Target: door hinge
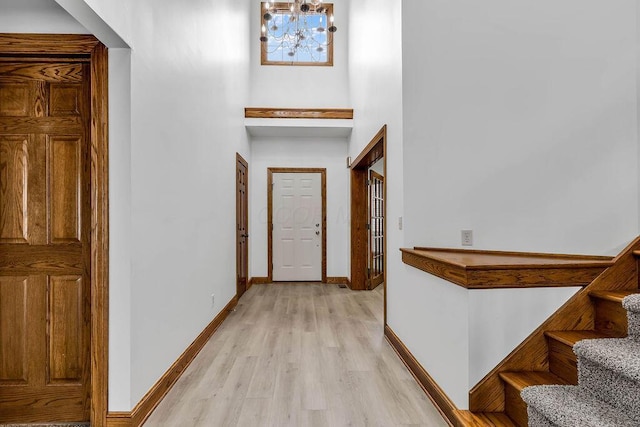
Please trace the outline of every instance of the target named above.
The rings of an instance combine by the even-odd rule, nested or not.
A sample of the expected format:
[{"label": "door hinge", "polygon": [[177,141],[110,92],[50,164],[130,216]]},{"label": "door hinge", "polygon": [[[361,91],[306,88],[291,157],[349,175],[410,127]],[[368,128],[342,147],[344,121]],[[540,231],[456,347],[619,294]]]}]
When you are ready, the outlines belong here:
[{"label": "door hinge", "polygon": [[371,186],[372,182],[369,178],[367,181],[367,185],[370,186]]},{"label": "door hinge", "polygon": [[369,230],[370,230],[370,225],[368,222],[366,225],[366,229]]}]

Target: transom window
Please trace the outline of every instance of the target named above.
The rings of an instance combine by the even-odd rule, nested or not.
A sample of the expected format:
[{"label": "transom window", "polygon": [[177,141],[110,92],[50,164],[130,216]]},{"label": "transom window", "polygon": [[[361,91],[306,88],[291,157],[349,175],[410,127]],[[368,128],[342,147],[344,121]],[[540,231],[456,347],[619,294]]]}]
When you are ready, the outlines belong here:
[{"label": "transom window", "polygon": [[333,5],[319,0],[293,0],[295,1],[277,3],[261,2],[262,19],[261,36],[261,65],[302,65],[333,66],[333,34],[337,29],[333,22]]}]

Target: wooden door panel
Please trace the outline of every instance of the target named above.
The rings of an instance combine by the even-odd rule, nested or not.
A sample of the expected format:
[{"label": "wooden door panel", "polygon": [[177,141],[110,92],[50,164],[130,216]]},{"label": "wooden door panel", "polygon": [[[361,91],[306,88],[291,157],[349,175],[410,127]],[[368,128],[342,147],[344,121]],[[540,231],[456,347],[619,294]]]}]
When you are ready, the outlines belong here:
[{"label": "wooden door panel", "polygon": [[27,333],[28,328],[27,319],[28,312],[27,283],[28,279],[24,277],[0,277],[0,385],[22,385],[27,384]]},{"label": "wooden door panel", "polygon": [[6,62],[0,64],[0,74],[4,81],[25,81],[31,84],[35,81],[38,82],[59,82],[82,83],[84,75],[84,64],[80,62],[63,64],[62,63],[34,62]]},{"label": "wooden door panel", "polygon": [[80,87],[76,84],[65,84],[60,83],[56,84],[51,84],[50,89],[50,116],[58,116],[79,115],[82,92]]},{"label": "wooden door panel", "polygon": [[0,243],[7,243],[24,244],[28,243],[27,190],[28,166],[27,135],[0,136]]},{"label": "wooden door panel", "polygon": [[30,92],[30,85],[26,83],[17,83],[9,82],[9,83],[0,83],[0,116],[15,117],[25,117],[29,115],[31,97],[29,96]]},{"label": "wooden door panel", "polygon": [[81,160],[81,137],[75,136],[50,136],[48,144],[48,155],[47,164],[49,165],[48,190],[50,207],[49,234],[51,243],[62,243],[79,242],[81,223],[80,216],[81,176],[82,170],[80,166]]},{"label": "wooden door panel", "polygon": [[26,275],[33,274],[35,270],[40,274],[54,275],[67,274],[82,274],[85,269],[84,263],[82,259],[83,249],[78,245],[60,245],[53,249],[49,246],[4,245],[0,253],[0,274],[19,275]]},{"label": "wooden door panel", "polygon": [[4,117],[0,116],[0,133],[5,134],[23,134],[31,132],[34,124],[39,125],[43,133],[54,134],[77,134],[82,131],[82,121],[80,117],[68,116],[57,118],[49,117],[45,117],[37,119],[33,117]]},{"label": "wooden door panel", "polygon": [[83,337],[77,334],[83,329],[84,313],[83,307],[84,301],[83,281],[81,276],[55,276],[49,278],[48,295],[49,312],[48,327],[48,338],[49,344],[48,359],[48,384],[60,384],[68,383],[77,384],[81,381],[84,361],[83,346]]}]

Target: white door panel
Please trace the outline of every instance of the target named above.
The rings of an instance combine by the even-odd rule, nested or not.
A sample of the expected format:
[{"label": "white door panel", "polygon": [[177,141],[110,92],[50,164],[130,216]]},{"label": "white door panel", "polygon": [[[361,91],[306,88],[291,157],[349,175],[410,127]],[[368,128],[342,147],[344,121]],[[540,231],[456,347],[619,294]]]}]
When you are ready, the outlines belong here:
[{"label": "white door panel", "polygon": [[321,173],[273,173],[273,281],[322,281],[322,210]]}]

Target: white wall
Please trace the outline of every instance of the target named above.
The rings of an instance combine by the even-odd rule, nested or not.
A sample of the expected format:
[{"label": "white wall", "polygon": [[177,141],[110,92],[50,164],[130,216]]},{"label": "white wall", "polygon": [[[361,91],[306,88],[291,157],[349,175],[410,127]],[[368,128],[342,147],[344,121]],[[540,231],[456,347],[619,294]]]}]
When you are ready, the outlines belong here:
[{"label": "white wall", "polygon": [[[473,229],[475,248],[507,250],[615,254],[638,233],[638,157],[637,142],[635,1],[622,1],[607,5],[594,1],[515,3],[502,0],[449,2],[416,0],[403,2],[403,118],[406,245],[460,247],[460,229]],[[578,288],[474,291],[452,297],[457,291],[443,288],[442,280],[407,267],[403,283],[390,283],[389,323],[458,406],[466,409],[468,391]],[[467,316],[468,363],[455,362],[466,370],[464,379],[445,364],[452,356],[452,343],[432,336],[431,327],[421,332],[413,324],[435,325],[439,308],[467,305],[460,315]],[[455,321],[446,327],[455,336],[464,340],[464,327]],[[424,307],[406,308],[413,295],[419,295]],[[426,349],[425,335],[446,348]],[[393,305],[394,291],[404,306]],[[506,325],[497,332],[491,329],[496,325]],[[519,322],[512,322],[513,313],[518,313]]]},{"label": "white wall", "polygon": [[[354,110],[354,127],[349,143],[349,155],[354,160],[383,126],[387,125],[386,169],[385,178],[387,192],[386,197],[387,228],[386,232],[387,256],[387,313],[393,315],[406,309],[407,299],[412,300],[414,296],[403,293],[404,277],[404,266],[398,249],[404,246],[404,236],[398,225],[398,218],[403,216],[403,200],[404,196],[403,183],[402,86],[401,25],[401,0],[371,0],[363,7],[362,3],[353,1],[349,3],[349,86],[349,90]],[[393,317],[389,317],[389,324],[403,341],[407,336],[406,331],[393,328],[398,324]],[[384,31],[370,31],[379,23],[383,23]]]},{"label": "white wall", "polygon": [[109,405],[112,410],[128,410],[132,407],[131,394],[131,315],[132,263],[132,206],[131,171],[131,50],[110,48],[108,52],[109,62],[109,289]]},{"label": "white wall", "polygon": [[[188,7],[169,1],[122,1],[90,0],[90,7],[134,47],[130,57],[130,93],[122,80],[119,88],[110,87],[110,95],[130,96],[131,148],[117,146],[110,164],[113,186],[110,196],[116,207],[110,211],[116,223],[111,235],[113,240],[129,247],[130,259],[121,253],[114,257],[110,266],[113,289],[119,298],[110,300],[110,310],[115,328],[111,330],[110,348],[123,350],[125,354],[110,356],[110,411],[130,410],[235,294],[235,234],[235,210],[222,207],[235,205],[235,151],[250,160],[248,139],[242,123],[242,109],[248,100],[249,60],[249,3],[229,0],[212,3],[204,0],[191,2]],[[233,35],[234,44],[215,36],[219,34]],[[110,67],[124,59],[120,57],[110,60]],[[127,273],[131,283],[127,300]],[[211,303],[211,293],[216,295],[214,307]],[[110,146],[119,143],[111,139]]]},{"label": "white wall", "polygon": [[250,0],[251,22],[250,35],[251,75],[251,92],[248,106],[259,107],[335,108],[351,108],[349,96],[348,75],[348,46],[347,41],[350,4],[348,0],[331,0],[334,6],[335,24],[339,30],[334,34],[334,66],[330,67],[322,66],[305,66],[301,67],[291,66],[260,66],[260,16],[261,12],[259,0]]},{"label": "white wall", "polygon": [[[468,290],[469,360],[469,384],[472,388],[476,384],[550,316],[582,287],[562,287],[555,288],[501,289],[479,290]],[[431,286],[429,279],[425,286]]]},{"label": "white wall", "polygon": [[304,138],[252,137],[251,142],[251,161],[249,165],[250,187],[250,277],[267,277],[267,253],[268,249],[267,236],[267,167],[285,167],[326,168],[327,192],[327,276],[332,277],[348,277],[349,241],[349,171],[346,167],[347,141],[343,138]]},{"label": "white wall", "polygon": [[404,264],[398,269],[397,274],[402,274],[403,280],[390,280],[387,285],[388,299],[393,299],[393,304],[388,304],[388,322],[390,326],[439,386],[460,409],[468,409],[468,391],[473,384],[469,383],[470,356],[469,325],[469,290]]},{"label": "white wall", "polygon": [[626,0],[606,4],[596,0],[541,1],[524,3],[502,0],[445,2],[406,0],[403,24],[404,76],[404,125],[407,245],[424,244],[439,246],[460,246],[460,229],[474,229],[475,246],[483,248],[580,253],[615,254],[638,233],[638,169],[636,111],[636,1]]},{"label": "white wall", "polygon": [[[227,208],[235,205],[235,154],[237,150],[250,162],[248,143],[242,124],[242,110],[247,100],[249,12],[247,3],[230,0],[213,2],[192,0],[188,6],[170,1],[136,1],[133,12],[138,23],[133,30],[132,79],[132,227],[133,231],[132,306],[132,403],[138,401],[235,294],[235,210]],[[234,42],[217,36],[221,34],[230,35]],[[216,305],[212,307],[210,294],[215,294]]]},{"label": "white wall", "polygon": [[404,280],[390,283],[387,288],[392,295],[412,295],[403,301],[403,309],[388,313],[390,326],[408,347],[416,358],[459,409],[468,409],[468,392],[476,384],[581,287],[512,289],[469,290],[404,264]]},{"label": "white wall", "polygon": [[0,0],[0,33],[40,33],[63,34],[88,34],[88,30],[84,27],[53,0]]}]

